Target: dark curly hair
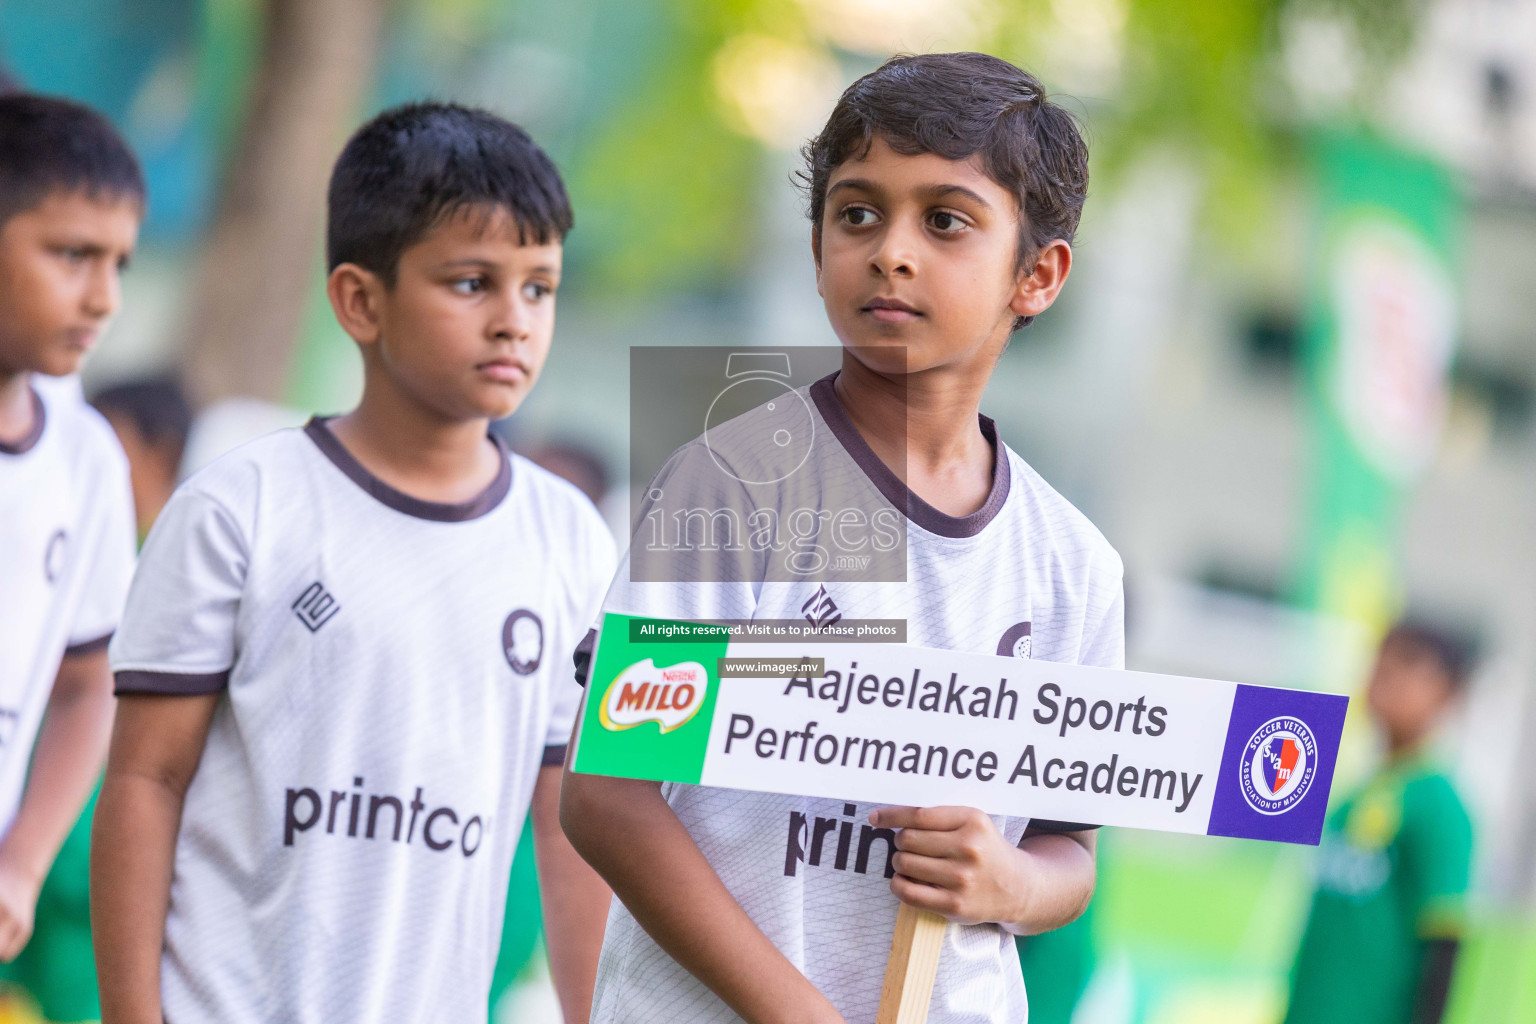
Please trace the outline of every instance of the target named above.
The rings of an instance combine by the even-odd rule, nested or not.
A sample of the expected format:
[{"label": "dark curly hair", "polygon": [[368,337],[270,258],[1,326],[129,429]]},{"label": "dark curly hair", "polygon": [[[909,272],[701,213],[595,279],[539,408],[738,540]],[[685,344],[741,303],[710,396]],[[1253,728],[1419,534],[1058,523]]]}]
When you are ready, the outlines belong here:
[{"label": "dark curly hair", "polygon": [[[955,161],[981,154],[985,174],[1016,197],[1021,211],[1017,266],[1030,269],[1041,250],[1053,240],[1073,241],[1088,188],[1088,151],[1073,114],[1048,100],[1039,80],[1007,61],[978,52],[895,56],[853,83],[842,95],[822,131],[802,148],[805,167],[796,176],[807,197],[817,246],[831,172],[845,161],[865,155],[877,134],[900,154],[931,153]],[[1017,318],[1014,329],[1025,326],[1032,318]]]}]

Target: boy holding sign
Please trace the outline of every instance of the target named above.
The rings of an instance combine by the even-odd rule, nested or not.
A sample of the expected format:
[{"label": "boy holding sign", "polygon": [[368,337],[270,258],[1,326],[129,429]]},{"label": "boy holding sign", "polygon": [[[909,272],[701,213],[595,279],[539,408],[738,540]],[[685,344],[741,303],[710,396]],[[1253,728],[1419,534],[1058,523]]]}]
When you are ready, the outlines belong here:
[{"label": "boy holding sign", "polygon": [[[844,349],[841,371],[746,415],[677,451],[651,483],[638,522],[670,522],[659,507],[678,500],[717,523],[825,523],[821,541],[900,557],[896,574],[838,575],[805,534],[781,565],[768,545],[638,536],[604,604],[608,612],[680,619],[801,620],[821,629],[849,618],[905,620],[907,642],[932,648],[1119,668],[1123,663],[1121,562],[1097,530],[1004,444],[978,405],[1011,333],[1050,306],[1066,280],[1087,180],[1087,151],[1069,114],[1045,99],[1039,82],[1009,63],[974,52],[897,58],[850,86],[806,154],[818,288]],[[1092,827],[989,815],[966,807],[889,807],[567,772],[561,818],[571,841],[616,890],[594,996],[593,1021],[869,1021],[877,1008],[899,900],[952,920],[932,996],[929,1020],[1017,1022],[1028,1014],[1012,935],[1050,930],[1077,917],[1092,894],[1095,871]],[[804,408],[811,442],[801,454],[790,422],[773,419]],[[664,578],[641,564],[660,552],[669,569]],[[799,460],[775,474],[775,445]],[[774,439],[755,448],[747,435]]]}]

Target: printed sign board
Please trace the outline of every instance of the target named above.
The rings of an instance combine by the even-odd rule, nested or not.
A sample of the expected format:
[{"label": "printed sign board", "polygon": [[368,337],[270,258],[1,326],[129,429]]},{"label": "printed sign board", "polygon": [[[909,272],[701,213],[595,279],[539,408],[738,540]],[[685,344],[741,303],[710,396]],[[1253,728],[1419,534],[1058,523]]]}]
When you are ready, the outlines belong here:
[{"label": "printed sign board", "polygon": [[968,805],[996,814],[1310,844],[1319,840],[1347,704],[1345,696],[879,643],[733,642],[726,626],[636,618],[606,615],[589,677],[574,770],[596,774],[903,805]]}]

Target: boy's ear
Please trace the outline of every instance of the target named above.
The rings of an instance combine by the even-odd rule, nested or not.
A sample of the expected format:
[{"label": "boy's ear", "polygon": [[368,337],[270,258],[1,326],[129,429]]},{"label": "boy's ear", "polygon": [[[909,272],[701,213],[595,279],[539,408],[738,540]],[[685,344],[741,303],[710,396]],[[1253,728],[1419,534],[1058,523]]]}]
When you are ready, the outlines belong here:
[{"label": "boy's ear", "polygon": [[1031,317],[1043,312],[1055,301],[1069,274],[1072,262],[1071,245],[1059,238],[1047,244],[1038,255],[1031,271],[1027,274],[1021,274],[1008,308],[1017,316]]},{"label": "boy's ear", "polygon": [[354,341],[360,344],[370,344],[377,341],[381,332],[379,315],[381,302],[385,289],[384,284],[377,274],[354,263],[342,263],[331,272],[327,281],[327,295],[339,324]]}]

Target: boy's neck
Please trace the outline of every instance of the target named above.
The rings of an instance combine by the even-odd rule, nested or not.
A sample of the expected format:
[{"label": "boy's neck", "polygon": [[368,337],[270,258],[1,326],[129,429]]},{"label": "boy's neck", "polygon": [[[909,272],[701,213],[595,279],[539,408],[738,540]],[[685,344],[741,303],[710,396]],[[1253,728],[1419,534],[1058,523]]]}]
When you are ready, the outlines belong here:
[{"label": "boy's neck", "polygon": [[0,369],[0,441],[12,441],[26,436],[32,428],[35,414],[32,398],[31,373],[27,371],[8,372]]},{"label": "boy's neck", "polygon": [[1423,752],[1429,741],[1430,735],[1428,732],[1406,737],[1387,735],[1386,761],[1390,764],[1395,765],[1411,762]]},{"label": "boy's neck", "polygon": [[982,506],[990,493],[995,453],[980,429],[978,406],[988,378],[983,373],[974,379],[960,371],[938,370],[892,378],[873,372],[845,350],[842,369],[833,385],[842,407],[872,450],[912,491],[939,510],[954,517],[968,515]]},{"label": "boy's neck", "polygon": [[374,476],[405,494],[429,502],[455,504],[473,499],[494,481],[501,468],[500,451],[487,441],[489,419],[458,420],[444,417],[382,380],[383,374],[370,374],[357,409],[332,421],[330,427],[343,446]]}]

